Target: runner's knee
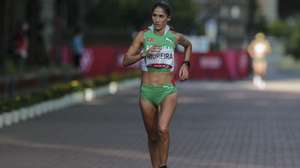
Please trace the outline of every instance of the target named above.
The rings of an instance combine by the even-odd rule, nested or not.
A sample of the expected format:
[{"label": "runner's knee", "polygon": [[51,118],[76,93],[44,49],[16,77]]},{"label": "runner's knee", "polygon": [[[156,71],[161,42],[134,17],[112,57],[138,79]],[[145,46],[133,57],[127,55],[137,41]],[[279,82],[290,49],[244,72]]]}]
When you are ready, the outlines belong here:
[{"label": "runner's knee", "polygon": [[166,127],[159,127],[159,134],[161,138],[164,138],[168,136],[169,134],[169,129]]},{"label": "runner's knee", "polygon": [[154,142],[158,142],[159,141],[159,137],[158,133],[157,133],[151,132],[153,133],[148,133],[148,137],[149,141]]}]

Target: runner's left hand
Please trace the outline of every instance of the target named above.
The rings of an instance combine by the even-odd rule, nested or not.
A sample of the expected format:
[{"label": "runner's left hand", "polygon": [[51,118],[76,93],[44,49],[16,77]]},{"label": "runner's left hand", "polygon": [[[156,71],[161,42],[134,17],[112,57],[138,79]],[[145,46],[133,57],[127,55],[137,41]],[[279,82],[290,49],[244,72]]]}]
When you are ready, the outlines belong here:
[{"label": "runner's left hand", "polygon": [[182,80],[187,80],[189,78],[189,74],[188,67],[186,64],[182,64],[182,65],[179,71],[179,79]]}]

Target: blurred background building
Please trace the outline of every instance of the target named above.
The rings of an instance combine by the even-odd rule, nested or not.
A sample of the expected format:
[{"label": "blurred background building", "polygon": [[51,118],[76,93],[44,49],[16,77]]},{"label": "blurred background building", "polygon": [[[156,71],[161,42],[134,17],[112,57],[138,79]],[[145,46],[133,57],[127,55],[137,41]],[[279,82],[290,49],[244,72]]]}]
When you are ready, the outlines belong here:
[{"label": "blurred background building", "polygon": [[212,28],[216,30],[214,35],[212,35],[212,39],[213,45],[221,45],[219,46],[221,49],[230,48],[242,48],[242,43],[247,33],[247,29],[246,28],[249,21],[249,1],[231,0],[225,1],[227,0],[195,0],[201,7],[202,10],[198,13],[198,21],[205,24],[205,32],[209,37],[209,32]]},{"label": "blurred background building", "polygon": [[[265,19],[268,23],[272,23],[274,21],[278,19],[278,0],[228,0],[193,0],[201,6],[201,11],[199,11],[197,19],[200,22],[207,24],[214,23],[217,28],[216,37],[221,49],[230,48],[243,48],[243,40],[247,39],[247,35],[251,34],[254,30],[255,22],[261,22],[260,19]],[[212,28],[209,25],[207,28],[208,29]]]},{"label": "blurred background building", "polygon": [[265,18],[267,21],[268,22],[270,23],[278,19],[279,14],[278,7],[279,7],[278,4],[278,0],[258,0],[258,2],[257,2],[259,7],[260,7],[259,9],[261,13]]}]

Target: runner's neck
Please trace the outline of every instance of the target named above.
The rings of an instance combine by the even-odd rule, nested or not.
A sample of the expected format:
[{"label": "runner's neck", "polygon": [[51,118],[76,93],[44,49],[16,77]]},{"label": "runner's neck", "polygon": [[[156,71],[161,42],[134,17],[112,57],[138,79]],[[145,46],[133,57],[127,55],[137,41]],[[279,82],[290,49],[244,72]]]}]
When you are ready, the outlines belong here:
[{"label": "runner's neck", "polygon": [[154,32],[153,30],[154,34],[161,36],[163,36],[165,33],[165,27],[159,30],[154,30]]}]

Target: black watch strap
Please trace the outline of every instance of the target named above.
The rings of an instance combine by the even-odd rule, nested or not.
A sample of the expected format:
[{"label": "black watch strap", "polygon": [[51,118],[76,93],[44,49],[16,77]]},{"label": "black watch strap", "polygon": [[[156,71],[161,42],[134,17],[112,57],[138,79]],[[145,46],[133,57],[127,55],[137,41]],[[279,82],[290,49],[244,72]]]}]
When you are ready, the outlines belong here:
[{"label": "black watch strap", "polygon": [[188,67],[192,66],[190,64],[190,61],[184,61],[184,64],[188,66]]}]

